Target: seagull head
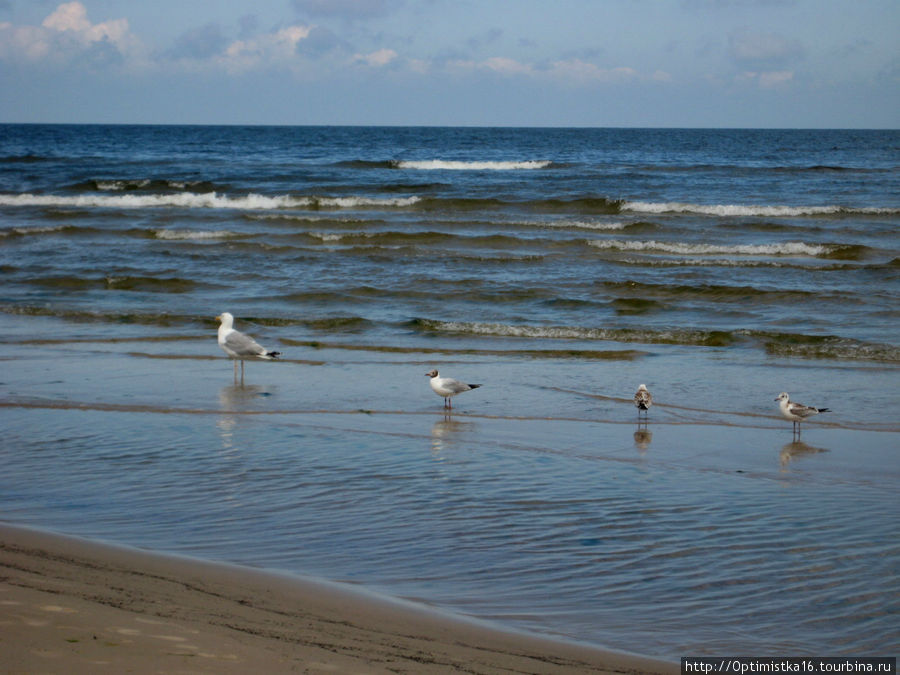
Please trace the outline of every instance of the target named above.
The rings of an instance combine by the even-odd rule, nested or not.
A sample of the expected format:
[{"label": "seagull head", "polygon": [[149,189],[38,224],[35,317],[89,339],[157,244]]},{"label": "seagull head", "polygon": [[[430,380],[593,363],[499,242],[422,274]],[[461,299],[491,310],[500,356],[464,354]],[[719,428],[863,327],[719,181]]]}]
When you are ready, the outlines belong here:
[{"label": "seagull head", "polygon": [[215,317],[217,321],[221,322],[224,327],[229,328],[233,325],[234,318],[232,314],[228,312],[224,312],[216,317]]},{"label": "seagull head", "polygon": [[787,392],[783,392],[775,399],[773,400],[778,401],[785,401],[789,400],[789,396]]},{"label": "seagull head", "polygon": [[433,378],[438,377],[438,369],[434,369],[425,374],[428,377]]}]

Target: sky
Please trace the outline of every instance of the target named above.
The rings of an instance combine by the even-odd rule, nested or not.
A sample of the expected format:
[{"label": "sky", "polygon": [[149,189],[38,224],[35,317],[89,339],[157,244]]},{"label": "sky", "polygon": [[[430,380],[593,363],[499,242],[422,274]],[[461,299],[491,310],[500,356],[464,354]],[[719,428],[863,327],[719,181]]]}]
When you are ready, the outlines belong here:
[{"label": "sky", "polygon": [[900,0],[252,0],[73,0],[0,0],[0,122],[203,124],[500,126],[847,128],[900,128]]}]

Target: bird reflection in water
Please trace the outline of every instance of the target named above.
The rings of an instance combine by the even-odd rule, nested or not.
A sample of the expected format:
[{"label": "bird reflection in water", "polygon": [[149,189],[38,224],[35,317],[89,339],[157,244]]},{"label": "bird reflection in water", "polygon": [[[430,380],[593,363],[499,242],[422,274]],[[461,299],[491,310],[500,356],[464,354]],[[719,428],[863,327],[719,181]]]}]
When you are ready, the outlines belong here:
[{"label": "bird reflection in water", "polygon": [[786,471],[790,463],[799,458],[821,453],[828,452],[828,449],[811,446],[799,440],[794,440],[793,442],[785,444],[780,451],[780,464],[782,471]]},{"label": "bird reflection in water", "polygon": [[472,422],[463,422],[456,420],[448,413],[443,415],[442,419],[436,422],[433,426],[431,431],[432,445],[432,451],[437,459],[443,459],[442,454],[447,448],[454,441],[453,436],[466,429],[472,426]]},{"label": "bird reflection in water", "polygon": [[271,394],[258,385],[236,384],[223,387],[219,390],[219,401],[223,414],[217,418],[216,424],[224,450],[230,451],[235,449],[233,435],[242,412],[253,409],[254,403],[262,397],[267,397]]},{"label": "bird reflection in water", "polygon": [[637,429],[634,433],[633,437],[635,446],[638,451],[642,453],[646,452],[652,440],[652,432],[647,429],[645,421],[643,425],[639,424]]},{"label": "bird reflection in water", "polygon": [[222,409],[228,411],[241,411],[246,410],[261,397],[269,396],[270,394],[264,390],[262,386],[258,385],[233,384],[220,389],[219,394],[219,401]]}]

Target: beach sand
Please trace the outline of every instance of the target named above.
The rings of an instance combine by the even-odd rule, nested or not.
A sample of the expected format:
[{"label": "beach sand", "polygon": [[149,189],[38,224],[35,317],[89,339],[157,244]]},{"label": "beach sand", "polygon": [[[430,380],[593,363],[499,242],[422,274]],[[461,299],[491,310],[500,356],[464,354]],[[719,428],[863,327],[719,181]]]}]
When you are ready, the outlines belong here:
[{"label": "beach sand", "polygon": [[515,633],[509,633],[408,603],[379,597],[344,586],[186,558],[168,556],[0,524],[0,671],[7,673],[356,673],[675,673],[678,665]]}]

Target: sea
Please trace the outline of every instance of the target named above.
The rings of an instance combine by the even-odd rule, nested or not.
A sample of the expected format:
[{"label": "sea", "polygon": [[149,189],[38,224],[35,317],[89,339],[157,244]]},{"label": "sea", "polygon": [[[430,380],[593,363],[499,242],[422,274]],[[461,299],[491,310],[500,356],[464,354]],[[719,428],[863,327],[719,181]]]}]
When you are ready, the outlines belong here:
[{"label": "sea", "polygon": [[[900,130],[832,130],[26,125],[4,124],[0,137],[0,520],[136,547],[337,581],[511,629],[673,660],[687,655],[896,656],[900,635]],[[217,314],[233,313],[236,326],[282,357],[235,368],[216,343]],[[448,411],[424,375],[431,369],[482,387],[455,396]],[[773,401],[784,390],[800,403],[829,409],[793,429]],[[631,397],[642,382],[655,402],[640,418]]]}]

